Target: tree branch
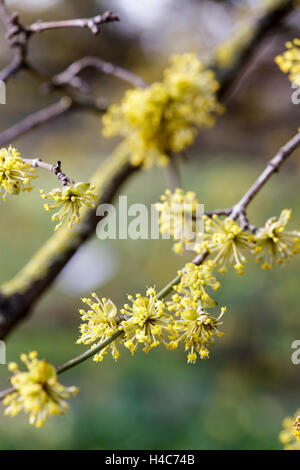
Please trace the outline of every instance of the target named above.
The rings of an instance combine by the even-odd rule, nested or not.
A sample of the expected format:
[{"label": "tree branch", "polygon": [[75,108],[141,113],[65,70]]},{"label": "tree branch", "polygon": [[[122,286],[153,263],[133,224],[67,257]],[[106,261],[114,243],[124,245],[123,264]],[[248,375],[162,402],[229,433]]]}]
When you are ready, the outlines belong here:
[{"label": "tree branch", "polygon": [[[286,161],[288,157],[292,155],[295,150],[300,146],[300,132],[298,132],[287,144],[282,147],[279,151],[269,162],[265,169],[255,182],[251,187],[241,199],[232,209],[230,216],[234,220],[241,216],[245,217],[246,208],[260,190],[275,172],[278,172],[282,164]],[[244,225],[244,229],[246,228]]]},{"label": "tree branch", "polygon": [[110,11],[106,11],[104,14],[95,16],[90,18],[85,18],[69,20],[55,21],[44,22],[42,21],[38,21],[28,26],[22,28],[27,34],[40,33],[45,31],[57,29],[74,28],[86,28],[90,30],[92,34],[97,35],[100,31],[100,27],[104,24],[112,22],[119,22],[119,17],[115,14]]},{"label": "tree branch", "polygon": [[28,116],[27,117],[11,127],[0,134],[0,146],[2,146],[12,142],[13,140],[42,124],[63,114],[71,110],[72,105],[72,101],[68,99],[62,99],[55,103],[39,111]]},{"label": "tree branch", "polygon": [[[88,56],[74,62],[64,71],[57,75],[52,78],[51,84],[58,86],[65,85],[72,83],[76,86],[80,88],[82,85],[82,81],[76,76],[86,68],[93,68],[100,72],[108,75],[112,75],[129,83],[134,86],[143,88],[147,86],[146,82],[142,78],[131,72],[121,67],[112,64],[112,63],[105,61],[100,58],[92,56]],[[74,82],[74,78],[77,78],[78,82]]]},{"label": "tree branch", "polygon": [[[42,294],[52,283],[69,260],[83,243],[95,232],[97,224],[102,218],[96,215],[96,211],[87,208],[82,211],[82,222],[71,230],[62,228],[52,236],[13,280],[1,286],[0,293],[0,338],[4,337],[17,323],[27,316],[32,307]],[[96,187],[96,191],[100,196],[97,205],[112,202],[122,184],[139,169],[130,165],[125,157],[116,156],[110,159],[100,166],[91,181]]]},{"label": "tree branch", "polygon": [[51,172],[56,176],[63,186],[67,186],[71,184],[74,184],[74,180],[73,180],[67,176],[66,175],[66,174],[62,172],[61,165],[61,161],[57,161],[57,163],[53,165],[50,164],[43,161],[39,158],[35,158],[37,159],[22,159],[24,163],[26,163],[33,167],[33,168],[37,168],[37,167],[45,169]]},{"label": "tree branch", "polygon": [[28,116],[1,133],[0,134],[0,147],[9,144],[14,141],[13,140],[42,125],[53,119],[65,114],[73,110],[76,111],[90,111],[98,113],[102,113],[105,112],[106,108],[93,99],[86,97],[77,97],[73,96],[73,99],[66,95],[57,102],[38,111]]}]

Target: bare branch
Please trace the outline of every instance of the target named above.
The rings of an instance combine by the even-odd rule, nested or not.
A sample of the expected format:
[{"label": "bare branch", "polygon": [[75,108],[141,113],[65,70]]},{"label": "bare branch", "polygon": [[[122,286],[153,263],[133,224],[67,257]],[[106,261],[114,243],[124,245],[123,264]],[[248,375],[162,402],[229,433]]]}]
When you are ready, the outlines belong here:
[{"label": "bare branch", "polygon": [[55,103],[39,111],[28,116],[27,117],[11,127],[0,134],[0,146],[2,146],[13,142],[13,140],[40,125],[65,113],[69,111],[73,104],[71,100],[67,98],[68,99],[62,99]]},{"label": "bare branch", "polygon": [[57,161],[57,163],[53,165],[50,164],[43,161],[39,158],[35,158],[37,159],[22,159],[24,162],[35,168],[39,167],[47,170],[51,172],[56,176],[63,186],[67,186],[71,184],[74,184],[74,180],[73,180],[67,176],[66,175],[66,174],[62,172],[61,165],[61,161]]},{"label": "bare branch", "polygon": [[4,0],[0,0],[0,17],[1,17],[3,22],[7,29],[10,27],[11,21],[11,16],[5,4],[5,2]]},{"label": "bare branch", "polygon": [[[145,88],[147,85],[143,79],[135,74],[121,67],[112,64],[112,63],[105,61],[100,58],[91,56],[88,56],[76,61],[69,66],[66,70],[55,76],[53,78],[51,83],[58,86],[70,84],[70,82],[73,86],[77,85],[80,89],[82,82],[77,76],[80,72],[87,68],[94,68],[98,71],[108,75],[112,75],[129,83],[136,87]],[[78,78],[78,82],[74,82],[74,78]]]},{"label": "bare branch", "polygon": [[100,101],[92,99],[88,97],[79,97],[79,96],[71,98],[69,96],[65,96],[55,103],[42,109],[28,116],[0,134],[0,147],[12,143],[17,138],[57,117],[66,114],[72,110],[77,111],[89,111],[97,113],[105,113],[106,107],[102,105]]},{"label": "bare branch", "polygon": [[[81,245],[92,235],[101,219],[94,210],[87,208],[82,211],[82,222],[72,229],[61,229],[52,236],[49,240],[14,279],[1,287],[0,294],[0,338],[4,337],[19,321],[26,317],[34,304],[55,279],[59,273]],[[130,165],[125,157],[116,156],[101,165],[91,181],[96,187],[96,191],[100,196],[97,205],[111,202],[118,192],[125,181],[139,169]]]},{"label": "bare branch", "polygon": [[7,79],[17,74],[18,71],[24,66],[24,62],[22,54],[18,51],[17,52],[11,63],[6,66],[5,68],[0,71],[0,80],[5,81],[9,80]]},{"label": "bare branch", "polygon": [[275,172],[278,172],[282,164],[286,161],[288,157],[292,155],[295,150],[300,146],[300,133],[297,133],[287,144],[282,147],[279,151],[269,162],[266,168],[251,187],[242,198],[232,209],[230,217],[233,219],[237,219],[240,215],[245,216],[245,212],[247,207],[252,200],[255,196]]},{"label": "bare branch", "polygon": [[70,28],[88,28],[95,35],[99,34],[102,25],[107,23],[119,21],[119,16],[109,11],[106,11],[104,14],[95,16],[90,18],[84,18],[78,19],[47,22],[40,21],[36,22],[29,26],[24,27],[24,31],[29,34],[36,33],[40,33],[48,30]]}]

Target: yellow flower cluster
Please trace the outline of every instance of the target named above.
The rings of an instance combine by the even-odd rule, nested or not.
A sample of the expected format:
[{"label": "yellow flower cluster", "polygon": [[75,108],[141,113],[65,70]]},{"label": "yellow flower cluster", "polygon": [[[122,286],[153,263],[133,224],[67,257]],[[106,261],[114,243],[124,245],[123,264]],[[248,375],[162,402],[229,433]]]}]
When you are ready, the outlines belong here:
[{"label": "yellow flower cluster", "polygon": [[220,338],[223,334],[218,329],[221,324],[220,320],[226,310],[225,306],[222,308],[219,317],[215,318],[211,316],[200,307],[198,309],[190,307],[189,309],[187,304],[181,314],[181,318],[174,323],[172,341],[166,346],[170,349],[174,349],[177,348],[178,344],[184,342],[185,344],[185,349],[188,353],[187,357],[188,363],[195,363],[197,359],[197,352],[202,360],[209,357],[209,351],[208,347],[209,343],[214,342],[213,336],[216,335]]},{"label": "yellow flower cluster", "polygon": [[[117,315],[117,307],[109,300],[104,299],[100,300],[94,293],[97,303],[90,299],[82,299],[92,309],[87,312],[81,310],[82,320],[87,322],[80,326],[82,335],[77,342],[87,344],[95,343],[99,344],[106,340],[118,330],[124,331],[119,340],[133,355],[141,344],[145,354],[162,343],[168,350],[176,349],[180,343],[185,343],[185,348],[188,352],[188,362],[194,363],[196,359],[195,355],[197,351],[202,359],[209,356],[207,345],[213,341],[213,335],[222,336],[218,329],[220,319],[226,309],[222,307],[221,314],[217,319],[209,315],[203,308],[217,306],[216,302],[210,298],[206,291],[208,286],[215,290],[219,289],[219,284],[212,274],[212,264],[208,263],[200,267],[187,264],[182,275],[182,282],[173,288],[178,291],[167,304],[159,299],[154,288],[149,288],[144,296],[137,293],[135,297],[128,295],[131,305],[125,304],[120,316]],[[94,357],[94,361],[101,361],[111,346],[114,359],[120,357],[115,340]]]},{"label": "yellow flower cluster", "polygon": [[57,231],[61,226],[66,218],[68,221],[68,227],[72,228],[74,223],[80,223],[80,210],[82,206],[93,207],[94,209],[95,205],[93,201],[97,199],[97,195],[93,192],[95,187],[89,183],[84,183],[80,182],[73,186],[69,186],[62,188],[57,188],[48,193],[43,190],[39,190],[43,199],[51,199],[55,201],[50,204],[44,204],[45,209],[49,211],[53,209],[61,208],[52,217],[52,221],[59,221],[55,228]]},{"label": "yellow flower cluster", "polygon": [[[111,336],[118,328],[117,315],[117,308],[111,300],[105,298],[99,299],[95,293],[91,295],[96,301],[88,298],[84,298],[81,300],[91,308],[88,311],[80,310],[81,320],[88,322],[80,325],[81,337],[77,340],[77,344],[82,343],[86,345],[93,343],[101,343]],[[118,352],[116,341],[113,341],[112,343],[104,348],[98,353],[93,356],[94,361],[99,362],[103,360],[103,356],[111,349],[112,356],[116,361],[119,357],[119,350]]]},{"label": "yellow flower cluster", "polygon": [[11,380],[11,382],[15,390],[4,398],[3,403],[8,407],[4,410],[6,415],[16,416],[22,410],[29,415],[29,423],[41,428],[50,416],[65,414],[68,407],[67,400],[71,395],[75,395],[78,391],[76,387],[65,387],[58,382],[55,368],[45,360],[38,360],[36,350],[28,355],[24,354],[21,355],[21,360],[26,366],[28,371],[20,371],[16,363],[9,363],[9,370],[15,373]]},{"label": "yellow flower cluster", "polygon": [[205,224],[204,242],[199,244],[196,248],[196,252],[200,252],[203,250],[207,250],[212,256],[213,263],[220,265],[218,271],[222,273],[227,273],[227,263],[234,265],[234,269],[240,274],[243,274],[244,266],[246,259],[243,253],[245,249],[251,249],[253,245],[253,238],[251,234],[243,231],[237,222],[227,217],[222,221],[215,213],[211,218],[205,215],[204,214]]},{"label": "yellow flower cluster", "polygon": [[[16,149],[11,146],[7,149],[4,148],[0,149],[0,193],[5,201],[7,194],[16,195],[20,193],[20,191],[29,191],[34,188],[29,186],[30,180],[35,179],[37,176],[33,168],[31,168],[29,164],[24,162]],[[3,196],[2,194],[2,190],[4,190]]]},{"label": "yellow flower cluster", "polygon": [[291,216],[291,210],[284,209],[279,218],[273,217],[268,220],[263,228],[259,228],[254,236],[255,242],[254,252],[257,256],[257,261],[262,263],[262,268],[266,270],[272,268],[275,262],[278,264],[283,264],[292,257],[300,252],[300,231],[286,231],[285,228]]},{"label": "yellow flower cluster", "polygon": [[197,358],[197,352],[201,359],[209,358],[208,344],[214,341],[213,335],[222,336],[218,328],[221,324],[219,321],[226,309],[224,306],[221,310],[221,313],[218,318],[214,318],[205,311],[206,308],[216,307],[217,303],[207,292],[207,286],[218,291],[220,284],[213,275],[214,265],[212,261],[208,261],[200,266],[190,263],[186,264],[184,270],[177,273],[181,276],[180,282],[172,288],[177,292],[172,296],[172,300],[167,302],[167,309],[180,319],[175,320],[170,338],[171,341],[166,345],[168,349],[176,349],[180,343],[185,342],[185,351],[188,351],[188,363],[195,363]]},{"label": "yellow flower cluster", "polygon": [[144,89],[137,88],[127,91],[121,103],[110,106],[107,112],[103,117],[103,132],[106,137],[120,135],[125,139],[121,145],[123,150],[129,154],[132,164],[137,166],[141,165],[145,168],[149,168],[155,163],[161,166],[167,164],[172,153],[181,152],[193,142],[199,129],[212,126],[215,121],[214,114],[222,112],[223,108],[217,101],[216,93],[219,87],[214,74],[211,70],[206,70],[195,54],[185,54],[180,56],[174,56],[171,61],[171,66],[165,70],[162,82],[157,82]]},{"label": "yellow flower cluster", "polygon": [[121,312],[125,317],[125,319],[121,324],[126,336],[124,344],[131,352],[133,355],[136,350],[139,343],[144,345],[143,351],[147,353],[153,348],[159,345],[164,332],[172,330],[171,317],[165,311],[165,305],[162,300],[158,300],[156,292],[153,288],[149,288],[144,297],[140,294],[137,294],[135,299],[129,294],[128,299],[132,302],[132,306],[126,304]]},{"label": "yellow flower cluster", "polygon": [[282,424],[284,429],[280,432],[279,438],[280,442],[284,445],[284,450],[300,450],[300,410],[298,410],[294,417],[289,417],[285,418]]},{"label": "yellow flower cluster", "polygon": [[[210,260],[198,266],[193,263],[186,263],[184,271],[178,271],[178,273],[181,277],[180,283],[172,288],[178,293],[173,296],[174,305],[178,305],[178,294],[183,294],[187,298],[195,299],[197,308],[198,301],[201,300],[202,307],[213,307],[217,305],[214,299],[211,298],[207,292],[206,287],[209,286],[215,291],[220,288],[220,284],[213,275],[214,263]],[[171,304],[169,304],[169,308],[171,311]]]},{"label": "yellow flower cluster", "polygon": [[193,247],[197,231],[196,219],[199,206],[199,202],[195,193],[190,191],[186,193],[181,189],[177,188],[173,194],[169,189],[160,197],[161,201],[155,204],[156,209],[159,213],[159,219],[160,233],[163,235],[168,235],[179,241],[174,244],[173,248],[176,253],[181,253],[186,247]]},{"label": "yellow flower cluster", "polygon": [[289,76],[290,81],[300,87],[300,39],[295,39],[286,43],[287,50],[281,55],[277,56],[275,60],[278,65],[283,72],[290,75]]}]

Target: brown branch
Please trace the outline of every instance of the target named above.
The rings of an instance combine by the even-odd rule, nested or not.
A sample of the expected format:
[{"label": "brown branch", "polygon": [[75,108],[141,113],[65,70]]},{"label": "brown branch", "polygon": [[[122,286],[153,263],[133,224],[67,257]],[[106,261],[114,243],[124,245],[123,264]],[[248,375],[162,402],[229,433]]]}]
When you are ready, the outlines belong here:
[{"label": "brown branch", "polygon": [[[13,282],[11,292],[9,284],[6,289],[3,285],[0,292],[0,338],[5,337],[10,330],[20,321],[27,316],[32,307],[35,303],[56,278],[66,264],[78,249],[95,231],[97,224],[101,221],[101,217],[97,216],[95,210],[88,209],[85,214],[81,223],[70,231],[62,229],[53,236],[55,240],[51,239],[20,273]],[[99,169],[97,178],[101,180],[91,181],[96,184],[98,190],[101,194],[97,204],[98,205],[111,202],[119,191],[123,183],[138,170],[138,167],[134,167],[125,161],[120,163],[118,160],[114,161],[109,160]],[[42,268],[42,272],[37,271]]]},{"label": "brown branch", "polygon": [[71,110],[73,104],[72,101],[68,99],[62,99],[57,102],[39,111],[28,116],[27,117],[11,127],[0,134],[0,146],[12,143],[14,139],[24,134],[42,124],[63,114]]},{"label": "brown branch", "polygon": [[10,387],[10,388],[0,391],[0,401],[1,401],[8,395],[14,392],[15,390],[15,388],[14,387]]},{"label": "brown branch", "polygon": [[102,25],[112,22],[119,22],[119,16],[109,11],[106,11],[104,14],[95,16],[90,18],[85,18],[69,20],[55,21],[44,22],[42,21],[38,21],[28,26],[22,28],[27,34],[40,33],[45,31],[57,29],[74,28],[86,28],[90,30],[92,34],[97,35],[100,31]]},{"label": "brown branch", "polygon": [[[100,58],[91,56],[88,56],[76,61],[69,66],[66,70],[57,75],[53,77],[51,83],[57,86],[66,85],[71,83],[75,86],[81,87],[82,81],[76,76],[86,68],[93,68],[100,72],[108,75],[112,75],[129,83],[136,87],[140,87],[143,88],[147,86],[146,82],[142,78],[131,72],[121,67],[112,64],[112,63],[105,61]],[[76,77],[78,80],[77,82],[73,82]]]},{"label": "brown branch", "polygon": [[73,99],[68,96],[62,98],[57,102],[42,109],[28,116],[1,133],[0,134],[0,147],[12,143],[15,139],[40,126],[71,111],[89,111],[99,113],[105,112],[106,108],[102,105],[98,101],[88,97],[77,97],[73,96]]},{"label": "brown branch", "polygon": [[0,80],[5,81],[6,81],[11,77],[15,76],[19,70],[23,67],[24,67],[24,61],[23,54],[18,50],[16,53],[15,57],[13,59],[10,64],[9,64],[4,68],[0,71]]},{"label": "brown branch", "polygon": [[53,165],[50,164],[41,160],[40,158],[35,158],[37,159],[22,159],[24,163],[28,164],[34,168],[42,168],[47,170],[51,172],[56,176],[63,186],[67,186],[73,184],[74,184],[74,180],[70,178],[64,173],[63,172],[61,168],[61,161],[57,161],[57,163]]},{"label": "brown branch", "polygon": [[244,226],[244,230],[248,226],[246,215],[246,208],[256,195],[275,172],[278,172],[281,166],[293,153],[300,145],[300,133],[297,133],[287,144],[282,147],[279,151],[269,162],[265,169],[255,182],[251,187],[241,199],[232,209],[230,216],[234,220],[240,217]]},{"label": "brown branch", "polygon": [[3,22],[7,29],[10,27],[11,23],[11,16],[7,8],[4,0],[0,0],[0,17],[1,17]]}]

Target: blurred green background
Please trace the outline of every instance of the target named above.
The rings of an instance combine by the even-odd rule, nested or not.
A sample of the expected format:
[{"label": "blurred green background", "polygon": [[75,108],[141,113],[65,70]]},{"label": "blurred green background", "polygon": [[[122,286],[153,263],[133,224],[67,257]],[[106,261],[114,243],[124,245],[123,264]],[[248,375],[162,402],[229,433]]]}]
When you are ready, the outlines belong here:
[{"label": "blurred green background", "polygon": [[[107,355],[102,363],[85,363],[60,376],[65,385],[77,385],[80,389],[66,416],[50,419],[44,428],[38,430],[28,425],[27,417],[0,417],[0,449],[279,449],[278,437],[282,419],[299,407],[300,366],[291,364],[291,342],[300,338],[299,285],[300,258],[295,258],[288,266],[264,273],[251,259],[243,277],[231,272],[220,279],[222,287],[217,294],[218,304],[229,306],[223,324],[224,337],[212,347],[210,360],[188,366],[183,350],[168,352],[158,349],[147,355],[138,352],[133,359],[125,349],[116,363]],[[149,80],[159,79],[171,53],[194,52],[206,58],[217,43],[228,36],[245,7],[255,6],[259,1],[224,2],[185,0],[183,9],[181,0],[35,1],[7,1],[9,7],[19,10],[28,23],[41,17],[45,20],[91,16],[108,8],[120,14],[121,23],[104,26],[100,36],[94,37],[87,31],[78,30],[44,34],[32,40],[32,56],[49,72],[58,72],[80,57],[93,54],[127,67]],[[299,124],[299,106],[292,105],[290,83],[273,62],[273,58],[283,50],[285,41],[295,36],[299,15],[296,11],[275,36],[265,40],[246,74],[242,77],[227,104],[227,112],[219,119],[214,129],[202,132],[194,146],[187,152],[188,160],[181,168],[182,188],[196,191],[206,210],[230,206],[239,199],[261,171],[269,158],[292,136]],[[57,365],[86,349],[75,344],[78,335],[80,298],[95,290],[99,295],[112,298],[120,308],[126,300],[126,294],[139,292],[155,284],[159,290],[192,255],[179,256],[172,253],[170,240],[101,241],[94,237],[76,255],[59,278],[35,308],[33,314],[7,338],[7,361],[18,360],[19,354],[34,349]],[[41,157],[50,162],[62,159],[64,170],[78,180],[88,180],[94,171],[113,149],[115,142],[102,139],[100,116],[77,113],[46,125],[12,142],[26,157]],[[53,225],[36,191],[0,204],[0,282],[9,281],[52,233]],[[285,208],[294,208],[290,228],[300,227],[298,150],[295,155],[261,192],[248,209],[251,222],[258,225]],[[34,110],[54,101],[56,97],[42,94],[36,81],[23,72],[18,78],[10,82],[7,91],[7,105],[0,107],[0,129],[4,129]],[[130,202],[155,203],[167,186],[165,169],[154,169],[134,175],[122,190]],[[115,79],[90,72],[86,74],[97,97],[105,96],[109,102],[118,100],[127,87]],[[50,189],[55,182],[41,171],[36,187]],[[11,53],[1,39],[0,65],[4,67]],[[8,374],[6,366],[0,366],[0,386],[5,388]]]}]

